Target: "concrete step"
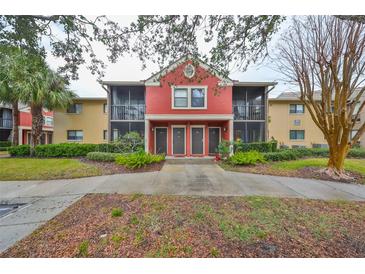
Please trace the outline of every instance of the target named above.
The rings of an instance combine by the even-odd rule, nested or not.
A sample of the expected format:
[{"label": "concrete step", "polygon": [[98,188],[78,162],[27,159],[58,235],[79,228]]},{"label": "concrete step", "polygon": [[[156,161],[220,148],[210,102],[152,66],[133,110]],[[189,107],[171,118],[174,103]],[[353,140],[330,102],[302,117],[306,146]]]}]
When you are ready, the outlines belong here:
[{"label": "concrete step", "polygon": [[200,165],[215,164],[214,157],[180,157],[170,157],[172,158],[167,157],[166,160],[166,164],[193,164]]}]

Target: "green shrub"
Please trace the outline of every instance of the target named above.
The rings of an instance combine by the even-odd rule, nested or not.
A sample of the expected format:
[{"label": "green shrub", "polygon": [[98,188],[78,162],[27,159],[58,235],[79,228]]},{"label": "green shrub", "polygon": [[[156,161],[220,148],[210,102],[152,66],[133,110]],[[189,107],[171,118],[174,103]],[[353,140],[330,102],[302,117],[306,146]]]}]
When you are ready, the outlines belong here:
[{"label": "green shrub", "polygon": [[283,150],[276,152],[269,152],[264,154],[264,159],[267,161],[280,161],[295,160],[299,158],[297,153],[293,150],[287,149],[289,150]]},{"label": "green shrub", "polygon": [[351,148],[348,154],[348,157],[357,158],[365,158],[365,149],[361,148],[353,148],[352,150]]},{"label": "green shrub", "polygon": [[20,157],[25,157],[30,155],[30,146],[28,145],[20,145],[16,146],[12,146],[8,148],[8,151],[11,156]]},{"label": "green shrub", "polygon": [[277,141],[273,140],[268,142],[264,142],[246,143],[242,142],[242,140],[237,140],[239,141],[234,142],[234,151],[237,152],[245,152],[255,150],[255,151],[264,152],[273,152],[277,151]]},{"label": "green shrub", "polygon": [[263,154],[257,151],[253,150],[254,151],[244,152],[238,152],[229,158],[229,162],[235,165],[254,165],[257,163],[261,163],[265,162],[265,160]]},{"label": "green shrub", "polygon": [[74,157],[85,156],[90,152],[96,151],[98,145],[94,144],[90,144],[68,143],[63,143],[61,144],[54,144],[40,145],[36,146],[35,151],[36,158],[37,157]]},{"label": "green shrub", "polygon": [[165,159],[165,155],[164,154],[160,154],[154,155],[143,152],[135,152],[137,153],[133,153],[124,155],[120,155],[116,157],[116,163],[124,166],[127,168],[134,169],[143,167],[149,164],[155,163],[159,163]]},{"label": "green shrub", "polygon": [[224,140],[220,142],[218,146],[217,151],[222,157],[223,158],[227,158],[229,155],[231,151],[231,142],[229,141]]},{"label": "green shrub", "polygon": [[12,143],[10,142],[12,141],[0,141],[0,148],[6,147],[10,147]]},{"label": "green shrub", "polygon": [[123,214],[123,210],[119,208],[114,208],[112,211],[111,215],[113,216],[111,217],[121,217]]},{"label": "green shrub", "polygon": [[89,152],[86,156],[86,157],[88,160],[104,162],[113,162],[115,161],[117,156],[121,155],[120,153],[116,153],[100,152]]},{"label": "green shrub", "polygon": [[84,240],[79,246],[79,254],[77,254],[81,257],[87,257],[88,255],[89,242],[88,240]]}]

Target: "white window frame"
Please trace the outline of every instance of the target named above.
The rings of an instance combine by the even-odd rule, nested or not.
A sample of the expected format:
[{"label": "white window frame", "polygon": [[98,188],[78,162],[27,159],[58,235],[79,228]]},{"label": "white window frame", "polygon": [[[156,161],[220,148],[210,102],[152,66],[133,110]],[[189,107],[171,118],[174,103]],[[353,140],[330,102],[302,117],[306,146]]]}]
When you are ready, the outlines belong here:
[{"label": "white window frame", "polygon": [[[67,141],[70,142],[83,142],[84,138],[84,134],[83,130],[75,130],[71,129],[73,130],[68,130],[66,131],[67,137]],[[68,132],[71,131],[76,131],[74,132],[81,131],[82,133],[82,139],[80,140],[73,140],[69,139],[69,135]]]},{"label": "white window frame", "polygon": [[66,110],[66,113],[69,114],[74,115],[78,115],[82,113],[83,111],[83,103],[72,103],[72,105],[80,105],[80,112],[74,111],[76,112],[71,112],[67,111],[69,110],[69,106]]},{"label": "white window frame", "polygon": [[154,154],[157,154],[156,149],[156,129],[161,128],[166,128],[166,147],[167,149],[166,154],[168,154],[168,127],[163,127],[164,126],[160,127],[154,127]]},{"label": "white window frame", "polygon": [[[289,115],[304,115],[305,113],[305,105],[300,103],[291,103],[289,104],[289,108],[288,112],[289,110]],[[302,105],[303,107],[303,112],[297,112],[297,104],[298,105]],[[295,108],[296,112],[291,112],[290,106],[292,105],[295,105],[296,106]]]},{"label": "white window frame", "polygon": [[[205,155],[205,125],[190,125],[190,154],[193,155]],[[203,128],[203,153],[201,154],[193,154],[192,147],[192,129],[195,128]]]},{"label": "white window frame", "polygon": [[186,125],[171,125],[171,137],[172,151],[172,155],[175,155],[174,152],[174,144],[173,140],[174,134],[174,130],[172,129],[177,128],[184,128],[184,154],[176,154],[177,155],[186,155],[186,146],[187,142],[186,137],[187,134],[186,129]]},{"label": "white window frame", "polygon": [[[172,109],[187,109],[192,110],[207,109],[207,104],[208,90],[208,86],[204,86],[195,85],[191,86],[172,86],[171,89],[171,105]],[[174,103],[175,93],[174,94],[175,88],[179,89],[179,88],[183,89],[187,89],[188,97],[188,102],[187,107],[175,107]],[[193,88],[197,88],[204,89],[204,106],[202,107],[192,107],[191,104],[191,93]]]}]

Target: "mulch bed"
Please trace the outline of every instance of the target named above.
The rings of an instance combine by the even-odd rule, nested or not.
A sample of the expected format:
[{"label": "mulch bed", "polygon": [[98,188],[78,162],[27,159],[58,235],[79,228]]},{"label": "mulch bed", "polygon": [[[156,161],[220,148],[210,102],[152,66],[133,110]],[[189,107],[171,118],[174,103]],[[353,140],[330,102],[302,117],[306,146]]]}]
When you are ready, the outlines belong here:
[{"label": "mulch bed", "polygon": [[[338,201],[328,202],[315,200],[270,198],[262,197],[195,197],[104,194],[89,194],[9,249],[0,255],[0,257],[365,257],[365,233],[364,228],[365,202],[344,202]],[[119,214],[113,218],[112,212],[119,210]]]},{"label": "mulch bed", "polygon": [[89,160],[85,158],[80,158],[79,160],[84,163],[96,166],[97,167],[102,171],[102,175],[120,174],[125,173],[133,173],[146,172],[159,171],[163,167],[164,163],[163,161],[159,163],[154,163],[141,168],[135,169],[128,169],[121,165],[119,165],[113,162],[102,162]]},{"label": "mulch bed", "polygon": [[254,166],[230,166],[225,164],[221,166],[225,169],[231,171],[247,173],[251,173],[265,175],[273,175],[278,176],[293,177],[315,179],[322,180],[335,181],[345,183],[350,183],[365,184],[365,177],[360,174],[346,171],[347,174],[354,179],[352,180],[339,179],[335,179],[319,171],[323,168],[313,167],[307,167],[295,170],[290,170],[276,169],[271,167],[270,164],[258,164]]}]

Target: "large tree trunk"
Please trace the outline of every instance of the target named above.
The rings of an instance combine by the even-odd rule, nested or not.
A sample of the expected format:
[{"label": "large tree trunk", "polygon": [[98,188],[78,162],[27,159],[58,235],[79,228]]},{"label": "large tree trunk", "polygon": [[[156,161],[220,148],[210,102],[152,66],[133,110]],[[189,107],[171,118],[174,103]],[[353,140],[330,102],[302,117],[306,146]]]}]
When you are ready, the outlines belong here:
[{"label": "large tree trunk", "polygon": [[328,162],[327,167],[325,170],[325,173],[334,178],[351,179],[351,177],[345,174],[344,167],[344,163],[350,147],[348,143],[344,145],[333,143],[335,144],[329,144],[329,158]]},{"label": "large tree trunk", "polygon": [[12,129],[12,145],[15,146],[19,144],[19,126],[20,122],[19,113],[18,101],[14,101],[12,104],[12,118],[13,122]]},{"label": "large tree trunk", "polygon": [[40,142],[40,138],[42,133],[42,129],[44,120],[42,112],[42,106],[36,105],[31,105],[32,123],[31,142],[31,156],[35,156],[35,148]]}]

